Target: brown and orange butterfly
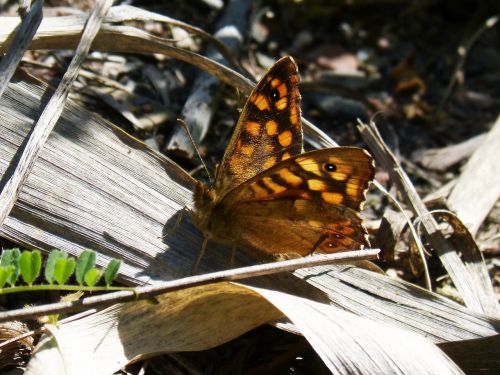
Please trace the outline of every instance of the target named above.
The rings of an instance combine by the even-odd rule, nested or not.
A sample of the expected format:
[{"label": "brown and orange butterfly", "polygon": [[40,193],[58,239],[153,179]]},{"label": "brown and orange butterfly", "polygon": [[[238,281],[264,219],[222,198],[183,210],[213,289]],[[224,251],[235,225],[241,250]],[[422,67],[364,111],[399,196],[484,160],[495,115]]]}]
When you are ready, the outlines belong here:
[{"label": "brown and orange butterfly", "polygon": [[298,70],[292,57],[284,57],[274,64],[253,90],[243,109],[221,164],[217,170],[214,183],[210,187],[198,181],[194,195],[195,207],[192,219],[205,236],[199,261],[209,239],[252,247],[268,254],[291,253],[305,255],[315,252],[327,253],[360,248],[369,245],[366,232],[359,213],[368,187],[374,176],[373,159],[364,149],[352,147],[338,147],[302,153],[303,149]]}]

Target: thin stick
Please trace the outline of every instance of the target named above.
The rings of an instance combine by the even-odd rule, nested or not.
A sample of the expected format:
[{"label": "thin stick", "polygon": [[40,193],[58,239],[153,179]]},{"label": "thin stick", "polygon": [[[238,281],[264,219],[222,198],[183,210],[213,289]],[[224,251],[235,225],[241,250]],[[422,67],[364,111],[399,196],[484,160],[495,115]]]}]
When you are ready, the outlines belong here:
[{"label": "thin stick", "polygon": [[468,54],[474,44],[483,32],[494,27],[498,21],[499,17],[494,15],[487,20],[482,25],[471,37],[465,44],[458,47],[457,52],[459,59],[457,63],[452,76],[441,101],[438,108],[438,111],[441,111],[445,103],[450,95],[453,88],[458,78],[458,74],[462,71]]},{"label": "thin stick", "polygon": [[[19,9],[20,14],[23,19],[22,23],[15,33],[14,37],[10,43],[4,56],[0,62],[0,97],[2,96],[17,68],[25,52],[32,40],[42,20],[43,14],[42,15],[43,0],[38,0],[33,2],[32,8],[26,14],[29,4],[20,4]],[[23,11],[23,5],[26,6]]]},{"label": "thin stick", "polygon": [[160,294],[217,282],[238,280],[282,272],[292,271],[303,268],[334,264],[343,264],[355,261],[377,259],[380,249],[367,249],[333,254],[321,255],[278,262],[274,262],[189,277],[165,282],[149,286],[139,287],[132,291],[124,291],[89,297],[77,301],[56,303],[2,312],[0,314],[0,322],[15,320],[26,320],[50,314],[61,314],[93,308],[110,306],[114,304],[150,298]]},{"label": "thin stick", "polygon": [[92,43],[100,28],[103,18],[112,4],[111,0],[97,1],[92,10],[82,35],[74,56],[61,82],[45,107],[41,115],[34,126],[33,130],[28,139],[17,164],[16,168],[6,181],[0,194],[0,226],[2,225],[12,209],[19,195],[24,183],[31,171],[40,151],[45,144],[52,130],[60,117],[71,87],[78,75],[79,69],[86,57]]}]

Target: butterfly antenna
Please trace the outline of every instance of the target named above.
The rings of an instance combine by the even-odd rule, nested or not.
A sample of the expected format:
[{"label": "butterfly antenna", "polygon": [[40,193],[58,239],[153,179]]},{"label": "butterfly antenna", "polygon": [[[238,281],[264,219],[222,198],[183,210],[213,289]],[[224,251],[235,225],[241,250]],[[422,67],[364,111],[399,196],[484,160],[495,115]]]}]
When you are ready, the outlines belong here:
[{"label": "butterfly antenna", "polygon": [[177,120],[185,130],[190,140],[197,155],[201,162],[201,163],[205,170],[208,176],[210,183],[212,183],[212,178],[208,169],[204,161],[199,152],[198,148],[195,143],[190,131],[186,123],[183,119],[179,118]]}]

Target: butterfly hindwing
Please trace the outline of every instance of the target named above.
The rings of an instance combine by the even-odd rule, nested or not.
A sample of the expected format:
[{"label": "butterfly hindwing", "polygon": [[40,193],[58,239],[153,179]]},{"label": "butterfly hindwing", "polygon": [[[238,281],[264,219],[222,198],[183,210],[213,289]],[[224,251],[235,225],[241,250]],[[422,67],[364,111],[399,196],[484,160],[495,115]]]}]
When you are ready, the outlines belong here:
[{"label": "butterfly hindwing", "polygon": [[231,207],[247,201],[289,200],[300,199],[316,202],[320,206],[331,205],[347,207],[358,212],[365,197],[365,193],[374,175],[373,159],[364,149],[353,147],[339,147],[314,151],[298,155],[281,162],[244,183],[227,195],[221,203],[227,207]]},{"label": "butterfly hindwing", "polygon": [[227,219],[231,224],[228,235],[238,238],[239,242],[270,254],[283,253],[295,253],[304,256],[313,252],[330,253],[348,250],[359,249],[369,245],[367,238],[367,233],[360,216],[357,212],[346,207],[329,205],[320,207],[317,202],[300,199],[295,200],[285,200],[253,201],[242,203],[233,209]]},{"label": "butterfly hindwing", "polygon": [[239,242],[259,249],[267,253],[283,253],[292,252],[302,255],[306,255],[314,251],[326,253],[361,248],[368,245],[367,234],[362,222],[359,211],[364,200],[366,191],[374,175],[373,159],[365,150],[353,147],[339,147],[330,149],[318,150],[294,156],[277,164],[242,184],[231,192],[221,201],[214,230],[222,233],[229,238],[237,238]]}]

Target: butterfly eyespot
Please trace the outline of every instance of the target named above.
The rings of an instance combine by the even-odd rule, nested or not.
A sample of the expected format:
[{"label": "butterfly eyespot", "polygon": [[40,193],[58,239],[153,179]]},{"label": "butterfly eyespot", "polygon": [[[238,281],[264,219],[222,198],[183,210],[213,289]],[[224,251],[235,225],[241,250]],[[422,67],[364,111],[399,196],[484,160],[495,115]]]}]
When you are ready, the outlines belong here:
[{"label": "butterfly eyespot", "polygon": [[280,94],[278,90],[276,88],[272,90],[270,94],[270,98],[273,103],[278,101],[280,98]]},{"label": "butterfly eyespot", "polygon": [[324,164],[324,169],[328,172],[335,172],[337,170],[337,166],[336,165],[331,163],[326,163],[328,164]]}]

